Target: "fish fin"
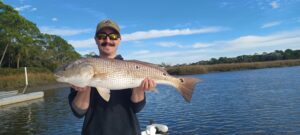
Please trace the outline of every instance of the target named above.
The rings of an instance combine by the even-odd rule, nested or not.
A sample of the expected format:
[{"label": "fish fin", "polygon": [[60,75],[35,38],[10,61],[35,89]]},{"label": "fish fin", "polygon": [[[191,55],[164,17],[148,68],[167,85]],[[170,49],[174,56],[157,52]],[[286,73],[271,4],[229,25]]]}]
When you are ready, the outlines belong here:
[{"label": "fish fin", "polygon": [[107,102],[109,101],[110,97],[110,90],[106,88],[98,87],[96,88],[100,96]]},{"label": "fish fin", "polygon": [[196,84],[197,83],[201,80],[197,78],[184,77],[182,78],[177,78],[178,80],[177,86],[176,87],[179,92],[180,92],[183,97],[184,97],[185,101],[190,102],[192,97],[193,91]]},{"label": "fish fin", "polygon": [[129,62],[143,65],[151,67],[159,70],[163,72],[168,74],[164,68],[159,66],[159,65],[146,62],[135,60],[126,60]]}]

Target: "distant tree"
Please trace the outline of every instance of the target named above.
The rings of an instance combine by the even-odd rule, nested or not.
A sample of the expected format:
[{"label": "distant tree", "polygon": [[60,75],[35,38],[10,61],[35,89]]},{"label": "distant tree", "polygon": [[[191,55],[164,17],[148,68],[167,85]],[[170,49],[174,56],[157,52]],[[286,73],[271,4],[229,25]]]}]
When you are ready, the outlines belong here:
[{"label": "distant tree", "polygon": [[294,57],[293,50],[289,49],[287,49],[284,51],[284,55],[285,59],[293,59]]},{"label": "distant tree", "polygon": [[94,52],[90,52],[90,53],[84,55],[85,58],[90,58],[99,56]]},{"label": "distant tree", "polygon": [[209,62],[209,64],[217,64],[218,62],[219,61],[215,58],[211,58]]},{"label": "distant tree", "polygon": [[0,67],[13,67],[18,68],[22,66],[34,66],[47,68],[53,70],[59,65],[63,63],[67,62],[71,60],[77,59],[81,56],[74,49],[73,47],[60,37],[55,35],[42,34],[36,26],[35,24],[29,21],[23,17],[19,15],[19,13],[10,6],[4,4],[0,0],[0,52],[1,56],[0,63]]},{"label": "distant tree", "polygon": [[234,63],[249,62],[268,61],[278,60],[293,59],[300,59],[300,50],[296,50],[286,49],[285,51],[277,50],[273,51],[275,52],[269,52],[271,53],[264,52],[261,54],[256,53],[252,55],[242,55],[235,57],[231,58],[223,57],[219,57],[218,59],[214,58],[209,59],[211,60],[206,61],[204,60],[189,64],[192,65],[205,65],[210,64],[229,63]]},{"label": "distant tree", "polygon": [[163,62],[160,64],[160,66],[165,68],[170,67],[172,66],[169,64],[167,64]]}]

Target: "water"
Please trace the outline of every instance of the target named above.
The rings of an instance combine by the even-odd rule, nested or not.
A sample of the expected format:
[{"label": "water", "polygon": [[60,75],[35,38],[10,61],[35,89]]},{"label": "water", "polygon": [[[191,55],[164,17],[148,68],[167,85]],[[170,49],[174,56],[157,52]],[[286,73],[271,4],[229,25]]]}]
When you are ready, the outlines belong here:
[{"label": "water", "polygon": [[[176,90],[167,86],[158,86],[159,93],[147,93],[147,103],[143,111],[138,114],[142,129],[147,125],[149,120],[151,119],[158,123],[166,124],[169,128],[169,134],[173,135],[226,134],[300,134],[300,67],[275,68],[215,73],[200,75],[194,75],[193,77],[202,78],[203,82],[197,85],[190,104],[186,103]],[[0,108],[0,134],[80,134],[83,120],[75,118],[72,114],[69,108],[67,98],[69,90],[65,89],[57,89],[45,91],[45,98],[24,103],[7,106]]]}]

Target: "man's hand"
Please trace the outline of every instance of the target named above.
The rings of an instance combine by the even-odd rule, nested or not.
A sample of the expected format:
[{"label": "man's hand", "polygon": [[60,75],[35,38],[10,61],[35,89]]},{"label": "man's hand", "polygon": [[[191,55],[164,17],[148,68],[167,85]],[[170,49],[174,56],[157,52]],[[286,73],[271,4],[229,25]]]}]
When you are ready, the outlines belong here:
[{"label": "man's hand", "polygon": [[76,96],[73,101],[73,105],[75,105],[75,107],[82,110],[86,110],[88,107],[89,106],[90,98],[91,87],[88,86],[84,87],[78,87],[73,85],[71,86],[76,92],[77,90],[77,92]]},{"label": "man's hand", "polygon": [[138,88],[143,91],[146,91],[155,89],[156,85],[155,81],[147,77],[147,78],[144,79],[141,84]]},{"label": "man's hand", "polygon": [[156,85],[155,81],[147,77],[148,78],[146,78],[142,81],[140,86],[136,88],[133,88],[132,94],[131,98],[132,102],[137,103],[143,100],[144,100],[145,96],[144,98],[144,92],[149,90],[153,90],[156,86]]}]

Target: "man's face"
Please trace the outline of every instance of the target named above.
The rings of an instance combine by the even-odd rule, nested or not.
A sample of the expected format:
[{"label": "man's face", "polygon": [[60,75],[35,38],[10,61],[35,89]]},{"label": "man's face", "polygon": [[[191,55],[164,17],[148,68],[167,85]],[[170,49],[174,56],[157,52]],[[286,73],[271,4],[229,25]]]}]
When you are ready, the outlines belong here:
[{"label": "man's face", "polygon": [[[110,55],[116,54],[118,46],[119,46],[121,40],[118,34],[118,33],[113,30],[114,29],[108,28],[104,28],[96,35],[95,40],[98,46],[98,48],[100,52],[101,53],[99,54]],[[111,38],[107,35],[114,36],[112,35],[114,34],[118,35],[118,37],[117,39]],[[106,34],[107,36],[105,37]]]}]

